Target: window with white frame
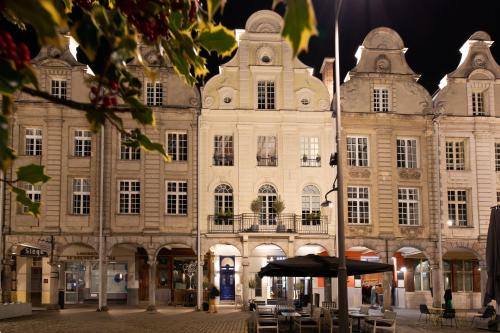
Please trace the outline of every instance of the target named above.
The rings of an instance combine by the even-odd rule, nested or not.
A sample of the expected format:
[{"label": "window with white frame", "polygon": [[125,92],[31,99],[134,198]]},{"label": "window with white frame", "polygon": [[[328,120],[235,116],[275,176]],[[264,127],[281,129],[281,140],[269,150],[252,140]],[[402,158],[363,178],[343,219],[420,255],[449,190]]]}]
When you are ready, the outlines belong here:
[{"label": "window with white frame", "polygon": [[74,178],[72,181],[72,213],[76,215],[88,215],[90,212],[90,182],[88,178]]},{"label": "window with white frame", "polygon": [[444,289],[450,289],[454,292],[481,292],[479,267],[478,261],[473,259],[459,260],[443,260]]},{"label": "window with white frame", "polygon": [[120,159],[123,160],[140,160],[141,156],[140,148],[132,147],[127,146],[126,144],[129,139],[129,136],[125,134],[121,133],[120,134]]},{"label": "window with white frame", "polygon": [[387,88],[381,87],[377,87],[373,89],[372,98],[373,98],[372,103],[372,110],[375,112],[389,112],[389,89]]},{"label": "window with white frame", "polygon": [[42,129],[40,128],[26,128],[25,131],[25,154],[31,156],[40,156],[42,153]]},{"label": "window with white frame", "polygon": [[417,188],[398,188],[398,205],[399,225],[420,225],[419,216],[419,192]]},{"label": "window with white frame", "polygon": [[473,116],[482,116],[486,115],[484,103],[484,93],[482,92],[474,92],[471,94],[472,112]]},{"label": "window with white frame", "polygon": [[447,170],[465,170],[465,139],[459,139],[455,140],[446,140],[446,166]]},{"label": "window with white frame", "polygon": [[348,165],[351,166],[368,167],[368,137],[360,137],[348,136],[347,139],[347,149]]},{"label": "window with white frame", "polygon": [[431,271],[429,261],[426,259],[416,259],[416,263],[415,267],[413,271],[414,277],[414,291],[426,291],[430,290],[431,276]]},{"label": "window with white frame", "polygon": [[77,157],[86,157],[91,156],[91,148],[92,144],[91,137],[91,131],[87,130],[81,130],[79,129],[74,131],[74,148],[73,155]]},{"label": "window with white frame", "polygon": [[417,140],[410,138],[397,138],[397,168],[417,168]]},{"label": "window with white frame", "polygon": [[275,136],[258,136],[257,151],[257,166],[277,166],[277,141]]},{"label": "window with white frame", "polygon": [[349,186],[347,189],[348,218],[348,224],[369,224],[370,222],[369,191],[368,187],[353,186]]},{"label": "window with white frame", "polygon": [[270,110],[275,109],[275,81],[265,80],[267,81],[258,81],[257,86],[257,109],[262,110]]},{"label": "window with white frame", "polygon": [[319,137],[301,137],[300,141],[301,157],[301,166],[310,167],[317,167],[321,166],[321,160],[319,144]]},{"label": "window with white frame", "polygon": [[214,148],[213,165],[218,166],[232,166],[234,162],[233,139],[233,135],[214,135]]},{"label": "window with white frame", "polygon": [[167,132],[167,153],[171,157],[173,161],[187,161],[188,155],[188,136],[186,132]]},{"label": "window with white frame", "polygon": [[167,181],[166,184],[167,190],[166,201],[166,210],[167,214],[174,215],[187,215],[188,210],[187,181]]},{"label": "window with white frame", "polygon": [[66,99],[67,95],[67,80],[54,79],[52,80],[51,81],[51,95],[57,97],[61,99]]},{"label": "window with white frame", "polygon": [[140,180],[121,180],[119,183],[119,212],[122,214],[139,214],[140,212],[141,199],[140,190]]},{"label": "window with white frame", "polygon": [[215,196],[214,206],[215,214],[224,215],[233,215],[233,190],[231,186],[226,184],[221,184],[216,187],[214,192]]},{"label": "window with white frame", "polygon": [[[27,197],[33,202],[36,203],[40,203],[41,201],[41,185],[33,185],[28,183],[24,183],[22,187],[26,192]],[[23,213],[27,213],[29,211],[29,207],[24,205],[22,207],[22,211]]]},{"label": "window with white frame", "polygon": [[303,188],[301,197],[302,205],[302,225],[321,225],[321,209],[320,211],[321,203],[320,190],[316,186],[312,185],[308,185]]},{"label": "window with white frame", "polygon": [[448,190],[448,220],[451,221],[451,225],[461,227],[468,226],[467,198],[467,190]]},{"label": "window with white frame", "polygon": [[495,143],[495,170],[496,172],[500,172],[500,143]]},{"label": "window with white frame", "polygon": [[146,104],[149,106],[161,106],[163,103],[163,86],[161,82],[147,82],[146,85]]}]

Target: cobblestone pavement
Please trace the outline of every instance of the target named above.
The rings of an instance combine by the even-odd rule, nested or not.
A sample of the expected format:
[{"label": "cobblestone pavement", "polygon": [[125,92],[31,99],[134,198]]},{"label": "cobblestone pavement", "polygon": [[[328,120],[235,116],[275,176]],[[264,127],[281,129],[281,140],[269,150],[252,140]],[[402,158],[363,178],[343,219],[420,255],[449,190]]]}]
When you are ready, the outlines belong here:
[{"label": "cobblestone pavement", "polygon": [[[191,308],[171,307],[161,307],[157,313],[148,313],[143,308],[124,306],[111,306],[109,313],[97,313],[94,306],[89,306],[55,311],[47,311],[35,312],[33,316],[0,321],[0,333],[93,333],[144,332],[188,333],[192,332],[203,333],[248,333],[247,326],[247,321],[250,317],[250,313],[236,310],[232,307],[221,307],[218,314],[211,314],[195,311]],[[397,325],[397,333],[441,332],[445,333],[474,332],[479,332],[479,330],[470,328],[469,324],[459,328],[442,327],[418,322],[419,313],[415,310],[407,310],[397,309],[398,314]],[[287,332],[289,324],[280,325],[280,332]],[[318,332],[310,329],[304,332]]]}]

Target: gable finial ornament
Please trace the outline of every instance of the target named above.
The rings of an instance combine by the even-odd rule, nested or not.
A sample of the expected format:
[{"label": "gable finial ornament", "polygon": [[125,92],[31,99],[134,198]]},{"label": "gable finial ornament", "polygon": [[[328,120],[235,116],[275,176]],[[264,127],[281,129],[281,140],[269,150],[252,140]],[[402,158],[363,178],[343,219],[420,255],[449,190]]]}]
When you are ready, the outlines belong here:
[{"label": "gable finial ornament", "polygon": [[481,53],[476,53],[473,58],[472,63],[473,68],[484,68],[486,65],[486,57],[485,55]]},{"label": "gable finial ornament", "polygon": [[382,54],[376,58],[375,65],[375,71],[378,72],[389,72],[391,67],[391,65],[390,61],[386,56]]}]

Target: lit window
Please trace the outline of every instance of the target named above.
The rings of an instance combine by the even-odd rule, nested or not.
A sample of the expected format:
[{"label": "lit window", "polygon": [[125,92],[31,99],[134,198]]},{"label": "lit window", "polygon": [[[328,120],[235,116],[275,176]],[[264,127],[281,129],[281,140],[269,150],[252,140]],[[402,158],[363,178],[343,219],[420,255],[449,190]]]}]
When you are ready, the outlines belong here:
[{"label": "lit window", "polygon": [[446,141],[446,166],[447,170],[465,170],[465,140],[456,140],[452,141]]},{"label": "lit window", "polygon": [[261,110],[270,110],[275,109],[275,85],[274,81],[258,81],[257,90],[257,97],[258,99],[257,108]]},{"label": "lit window", "polygon": [[413,271],[414,275],[414,281],[415,291],[430,291],[430,283],[431,279],[430,278],[431,272],[430,268],[429,261],[425,259],[416,259],[416,263],[415,267]]},{"label": "lit window", "polygon": [[122,214],[140,214],[140,204],[141,200],[140,195],[140,181],[136,180],[124,180],[119,182],[119,212]]},{"label": "lit window", "polygon": [[149,106],[161,106],[163,103],[163,86],[161,82],[147,82],[146,85],[146,104]]},{"label": "lit window", "polygon": [[321,199],[319,189],[313,185],[309,185],[303,188],[301,199],[302,203],[302,225],[320,225],[321,223],[320,203]]},{"label": "lit window", "polygon": [[26,128],[25,131],[25,153],[26,155],[35,156],[40,156],[42,153],[42,129],[38,128]]},{"label": "lit window", "polygon": [[187,215],[188,204],[187,189],[187,181],[167,181],[166,184],[167,190],[166,201],[166,206],[167,214],[176,215]]},{"label": "lit window", "polygon": [[348,218],[348,224],[370,224],[369,207],[369,192],[368,187],[363,187],[351,186],[347,188]]},{"label": "lit window", "polygon": [[418,189],[414,188],[398,188],[398,201],[399,225],[419,225],[419,198]]},{"label": "lit window", "polygon": [[374,112],[389,112],[389,90],[386,88],[374,88],[373,91],[373,103],[372,108]]},{"label": "lit window", "polygon": [[74,133],[74,150],[73,155],[77,157],[86,157],[91,156],[91,132],[88,130],[75,130]]},{"label": "lit window", "polygon": [[483,92],[473,92],[471,98],[472,96],[472,112],[473,116],[484,116],[485,114],[484,101],[484,96]]},{"label": "lit window", "polygon": [[317,167],[321,166],[321,158],[319,148],[319,137],[302,137],[300,142],[301,146],[301,166],[310,167]]},{"label": "lit window", "polygon": [[51,95],[57,97],[61,99],[66,99],[67,95],[67,81],[65,80],[51,80]]},{"label": "lit window", "polygon": [[351,166],[368,167],[368,138],[364,137],[347,137],[347,145],[348,165]]},{"label": "lit window", "polygon": [[258,193],[258,197],[262,200],[262,204],[261,209],[259,216],[259,224],[262,226],[271,225],[273,226],[277,224],[277,216],[276,212],[274,208],[274,204],[277,200],[277,192],[273,185],[265,184],[259,188]]},{"label": "lit window", "polygon": [[90,212],[90,182],[88,178],[74,178],[72,184],[72,213],[76,215],[88,215]]},{"label": "lit window", "polygon": [[451,221],[452,226],[457,226],[461,227],[468,226],[467,211],[467,190],[448,190],[448,220]]},{"label": "lit window", "polygon": [[397,139],[397,168],[417,168],[417,139]]},{"label": "lit window", "polygon": [[140,160],[141,155],[140,148],[126,146],[126,143],[129,139],[128,135],[121,133],[120,136],[120,159],[123,160]]},{"label": "lit window", "polygon": [[234,158],[233,145],[233,135],[214,135],[214,148],[213,165],[218,166],[232,166]]},{"label": "lit window", "polygon": [[454,292],[481,292],[480,281],[480,273],[478,269],[478,261],[469,259],[470,260],[443,260],[444,289],[450,289]]},{"label": "lit window", "polygon": [[277,166],[277,151],[276,136],[258,136],[257,155],[257,166]]},{"label": "lit window", "polygon": [[225,184],[221,184],[216,187],[215,191],[215,199],[214,206],[215,214],[224,215],[229,214],[233,215],[233,191],[230,185]]},{"label": "lit window", "polygon": [[[26,192],[27,197],[33,202],[36,203],[40,203],[41,199],[41,185],[34,185],[27,183],[23,183],[23,187]],[[27,213],[30,207],[22,205],[22,211],[23,213]]]},{"label": "lit window", "polygon": [[186,132],[167,132],[167,153],[171,157],[173,161],[187,161],[188,155],[188,137]]}]

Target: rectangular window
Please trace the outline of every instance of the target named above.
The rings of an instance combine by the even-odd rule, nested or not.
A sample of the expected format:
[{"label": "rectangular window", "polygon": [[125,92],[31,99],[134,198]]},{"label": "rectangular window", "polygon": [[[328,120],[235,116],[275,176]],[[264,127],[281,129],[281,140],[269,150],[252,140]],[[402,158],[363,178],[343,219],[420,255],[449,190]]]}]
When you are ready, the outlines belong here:
[{"label": "rectangular window", "polygon": [[270,110],[275,109],[275,81],[258,81],[257,90],[257,99],[258,97],[257,105],[258,110]]},{"label": "rectangular window", "polygon": [[38,128],[26,128],[25,131],[25,154],[31,156],[40,156],[42,153],[42,129]]},{"label": "rectangular window", "polygon": [[454,141],[446,141],[446,166],[447,170],[465,170],[465,140],[456,140]]},{"label": "rectangular window", "polygon": [[123,160],[140,160],[141,156],[140,148],[130,147],[126,146],[126,143],[129,139],[128,135],[121,133],[120,136],[120,159]]},{"label": "rectangular window", "polygon": [[167,181],[166,184],[167,190],[166,201],[166,206],[167,214],[176,215],[187,215],[188,206],[187,185],[187,181]]},{"label": "rectangular window", "polygon": [[123,180],[119,182],[119,212],[122,214],[140,214],[140,180]]},{"label": "rectangular window", "polygon": [[373,103],[372,108],[374,112],[389,112],[389,90],[386,88],[374,88],[373,91]]},{"label": "rectangular window", "polygon": [[397,139],[397,168],[417,168],[417,139]]},{"label": "rectangular window", "polygon": [[321,159],[319,147],[319,137],[301,137],[300,145],[301,153],[301,166],[306,167],[321,167]]},{"label": "rectangular window", "polygon": [[88,178],[75,178],[72,182],[72,213],[76,215],[88,215],[90,212],[90,182]]},{"label": "rectangular window", "polygon": [[61,99],[66,99],[67,93],[67,81],[65,80],[51,80],[51,95],[57,97]]},{"label": "rectangular window", "polygon": [[214,135],[214,148],[213,165],[218,166],[232,166],[234,161],[233,140],[233,135]]},{"label": "rectangular window", "polygon": [[453,292],[481,292],[480,283],[480,273],[478,270],[478,264],[477,260],[447,260],[443,262],[443,270],[445,289],[452,289]]},{"label": "rectangular window", "polygon": [[347,192],[348,214],[348,224],[370,224],[369,207],[369,192],[368,187],[356,187],[352,186],[347,188]]},{"label": "rectangular window", "polygon": [[368,138],[364,137],[347,137],[347,146],[348,166],[353,166],[368,167]]},{"label": "rectangular window", "polygon": [[277,142],[275,136],[258,136],[257,155],[257,166],[277,166]]},{"label": "rectangular window", "polygon": [[399,221],[399,225],[419,225],[419,196],[417,188],[398,188],[398,205]]},{"label": "rectangular window", "polygon": [[[33,202],[38,203],[41,201],[41,185],[34,185],[27,183],[23,183],[23,187],[26,192],[27,197]],[[23,213],[27,213],[29,208],[28,206],[24,206],[23,205],[22,210]]]},{"label": "rectangular window", "polygon": [[87,130],[75,130],[74,133],[74,148],[73,155],[77,157],[86,157],[91,156],[91,148],[92,144],[91,139],[91,131]]},{"label": "rectangular window", "polygon": [[484,101],[484,96],[483,92],[473,92],[472,95],[472,112],[473,116],[484,116],[485,114]]},{"label": "rectangular window", "polygon": [[149,106],[161,106],[163,103],[163,86],[161,82],[147,82],[146,85],[146,104]]},{"label": "rectangular window", "polygon": [[468,226],[467,215],[467,190],[448,190],[448,219],[451,223],[452,226],[457,226],[461,227]]},{"label": "rectangular window", "polygon": [[496,172],[500,172],[500,143],[495,143],[495,168]]},{"label": "rectangular window", "polygon": [[167,153],[171,157],[173,161],[187,161],[188,155],[188,137],[186,132],[167,132],[167,149],[168,149]]}]

